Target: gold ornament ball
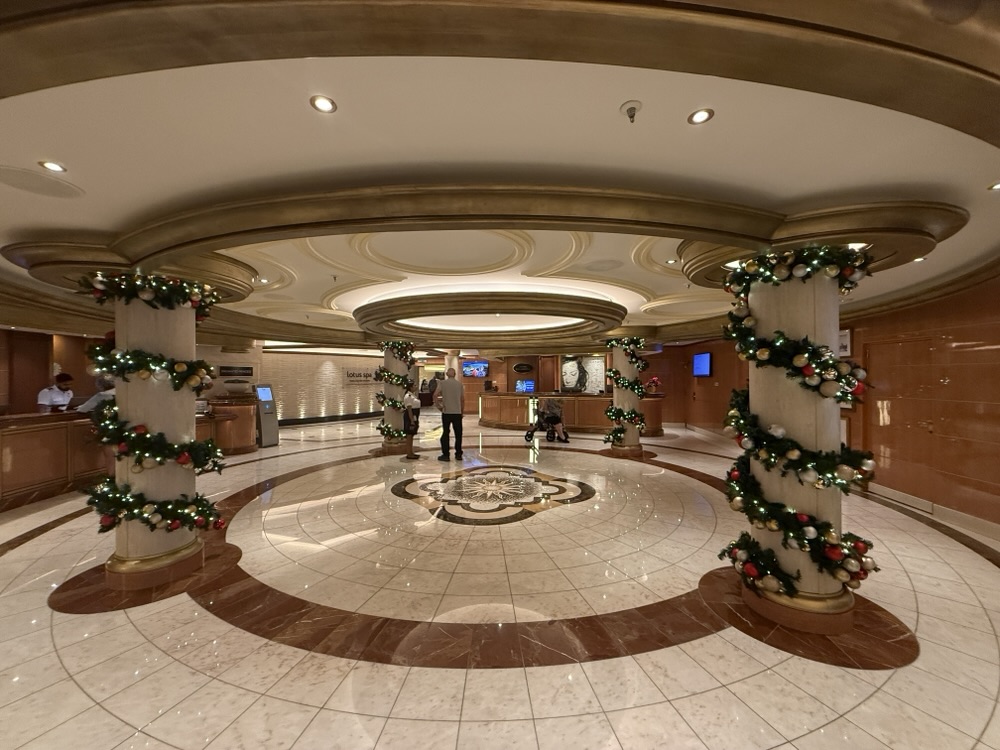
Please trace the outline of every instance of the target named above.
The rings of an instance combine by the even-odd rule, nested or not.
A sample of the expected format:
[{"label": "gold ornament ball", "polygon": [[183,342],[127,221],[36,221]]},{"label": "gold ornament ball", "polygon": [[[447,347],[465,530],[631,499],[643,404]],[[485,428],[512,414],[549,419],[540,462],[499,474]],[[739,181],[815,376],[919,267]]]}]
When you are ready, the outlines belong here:
[{"label": "gold ornament ball", "polygon": [[846,570],[842,568],[836,568],[833,573],[834,577],[840,582],[845,583],[851,579],[850,573]]},{"label": "gold ornament ball", "polygon": [[188,368],[187,364],[182,362],[177,362],[174,366],[174,371],[180,373],[186,372]]},{"label": "gold ornament ball", "polygon": [[147,380],[152,376],[152,372],[148,370],[144,369],[139,371],[136,373],[140,380]]}]

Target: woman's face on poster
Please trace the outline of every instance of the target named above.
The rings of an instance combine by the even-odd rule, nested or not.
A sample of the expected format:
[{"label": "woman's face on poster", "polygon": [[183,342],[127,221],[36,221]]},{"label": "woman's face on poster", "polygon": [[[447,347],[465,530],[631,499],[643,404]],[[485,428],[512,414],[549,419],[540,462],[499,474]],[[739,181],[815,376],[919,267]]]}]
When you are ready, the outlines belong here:
[{"label": "woman's face on poster", "polygon": [[565,388],[574,388],[578,386],[581,378],[582,369],[579,360],[568,360],[562,363],[562,383]]}]

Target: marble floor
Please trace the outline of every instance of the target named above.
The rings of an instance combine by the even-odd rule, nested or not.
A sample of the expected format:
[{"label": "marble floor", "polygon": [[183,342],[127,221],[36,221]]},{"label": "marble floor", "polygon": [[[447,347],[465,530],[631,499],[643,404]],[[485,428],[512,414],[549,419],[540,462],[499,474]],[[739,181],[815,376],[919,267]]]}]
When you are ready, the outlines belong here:
[{"label": "marble floor", "polygon": [[377,455],[381,440],[371,420],[282,430],[280,446],[228,459],[224,474],[200,477],[199,489],[226,510],[228,528],[210,535],[206,568],[182,587],[124,595],[104,590],[98,568],[112,551],[113,535],[101,535],[80,494],[66,495],[0,514],[0,747],[93,749],[354,748],[574,748],[730,749],[929,748],[1000,750],[1000,717],[995,716],[1000,685],[1000,572],[991,546],[870,496],[845,498],[844,527],[873,540],[881,572],[865,581],[859,596],[859,632],[848,637],[805,638],[762,625],[740,608],[735,575],[716,555],[747,523],[726,505],[720,480],[735,454],[733,443],[683,429],[645,440],[643,461],[609,458],[600,435],[574,435],[569,445],[524,442],[523,433],[480,428],[468,417],[462,461],[438,462],[439,422],[425,414],[419,460]]}]

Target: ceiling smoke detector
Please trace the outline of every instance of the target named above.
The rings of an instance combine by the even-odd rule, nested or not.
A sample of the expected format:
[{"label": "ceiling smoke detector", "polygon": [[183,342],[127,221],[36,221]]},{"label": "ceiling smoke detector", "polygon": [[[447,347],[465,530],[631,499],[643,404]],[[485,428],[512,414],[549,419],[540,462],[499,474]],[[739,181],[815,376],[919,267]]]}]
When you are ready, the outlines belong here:
[{"label": "ceiling smoke detector", "polygon": [[642,106],[642,102],[635,100],[628,100],[620,106],[620,112],[629,119],[630,123],[634,123],[637,112],[641,110]]}]

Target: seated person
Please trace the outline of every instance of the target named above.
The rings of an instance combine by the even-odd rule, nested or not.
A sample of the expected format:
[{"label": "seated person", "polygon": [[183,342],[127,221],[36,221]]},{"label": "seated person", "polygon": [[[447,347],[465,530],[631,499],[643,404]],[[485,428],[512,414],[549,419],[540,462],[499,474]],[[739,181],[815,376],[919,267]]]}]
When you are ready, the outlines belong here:
[{"label": "seated person", "polygon": [[562,417],[563,400],[556,398],[548,398],[543,401],[542,407],[545,423],[554,428],[558,441],[564,443],[568,443],[569,439],[565,436]]}]

